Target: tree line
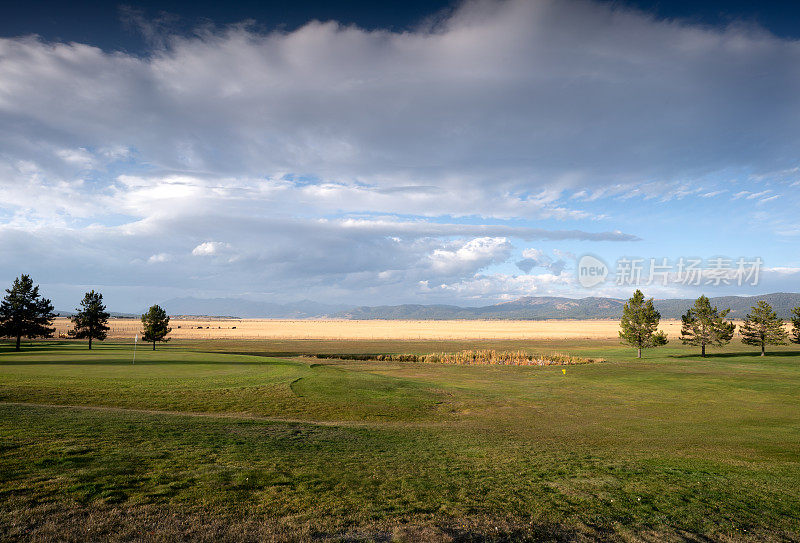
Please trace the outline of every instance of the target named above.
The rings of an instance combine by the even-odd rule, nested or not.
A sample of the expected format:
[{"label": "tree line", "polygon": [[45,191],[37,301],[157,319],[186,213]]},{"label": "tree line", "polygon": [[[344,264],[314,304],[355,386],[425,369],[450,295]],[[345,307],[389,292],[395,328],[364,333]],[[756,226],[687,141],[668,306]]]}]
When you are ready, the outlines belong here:
[{"label": "tree line", "polygon": [[[55,331],[53,323],[56,316],[52,303],[40,294],[38,285],[34,286],[33,280],[27,275],[23,274],[15,280],[0,303],[0,337],[14,338],[16,351],[21,351],[21,339],[52,338]],[[74,337],[78,339],[88,339],[88,347],[91,351],[93,340],[103,341],[107,338],[109,314],[103,302],[103,294],[92,290],[86,293],[75,313],[71,318],[74,328]],[[152,342],[154,351],[158,342],[165,342],[170,339],[166,337],[171,331],[169,324],[169,317],[164,309],[154,304],[141,318],[142,326],[141,336],[143,341]]]},{"label": "tree line", "polygon": [[[23,274],[15,280],[0,303],[0,336],[15,339],[17,352],[21,349],[21,338],[50,338],[56,330],[52,325],[56,315],[51,301],[41,296],[39,288],[28,275]],[[681,340],[683,344],[701,347],[701,356],[705,357],[707,346],[721,347],[728,344],[734,336],[736,325],[727,319],[730,309],[719,310],[702,294],[682,317]],[[658,329],[661,316],[654,306],[652,298],[646,300],[644,294],[638,288],[632,297],[624,304],[619,335],[622,343],[637,348],[637,357],[641,358],[643,349],[665,345],[668,341],[666,334]],[[762,300],[752,307],[739,329],[743,344],[761,347],[761,356],[765,355],[767,345],[782,345],[789,341],[800,344],[800,307],[793,308],[791,333],[787,334],[783,323],[768,303]],[[88,339],[88,348],[91,349],[93,340],[103,341],[107,338],[109,314],[103,302],[102,294],[92,290],[86,293],[75,313],[71,318],[77,339]],[[169,317],[164,309],[154,304],[141,318],[142,325],[141,336],[143,341],[152,343],[154,351],[157,342],[168,341],[167,335],[171,332]]]},{"label": "tree line", "polygon": [[[705,295],[701,295],[682,317],[681,340],[683,344],[701,347],[701,356],[706,357],[706,346],[721,347],[728,344],[735,335],[736,324],[726,319],[731,309],[718,310]],[[783,345],[789,342],[800,344],[800,307],[795,307],[792,311],[792,328],[789,334],[784,327],[784,320],[779,317],[768,303],[762,300],[752,307],[739,328],[742,344],[761,347],[761,356],[765,356],[767,345]],[[652,297],[646,301],[644,295],[638,288],[632,297],[624,304],[619,335],[622,343],[637,348],[637,357],[641,359],[642,349],[664,345],[668,342],[665,332],[658,330],[660,315],[654,306]]]}]

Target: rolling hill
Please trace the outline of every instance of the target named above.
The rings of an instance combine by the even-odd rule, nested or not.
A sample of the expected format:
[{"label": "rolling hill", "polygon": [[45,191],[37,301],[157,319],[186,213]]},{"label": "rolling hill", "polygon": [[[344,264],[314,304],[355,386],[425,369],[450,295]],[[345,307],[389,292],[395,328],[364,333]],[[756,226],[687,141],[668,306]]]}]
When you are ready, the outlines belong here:
[{"label": "rolling hill", "polygon": [[[379,319],[442,320],[459,319],[615,319],[620,317],[624,300],[600,297],[591,297],[576,299],[561,297],[537,297],[529,296],[506,302],[478,307],[463,307],[452,305],[429,305],[413,304],[351,307],[323,304],[307,300],[295,303],[279,304],[234,298],[203,299],[190,297],[167,300],[162,304],[171,315],[225,316],[248,318],[304,318]],[[793,307],[800,306],[800,293],[773,293],[756,296],[728,296],[711,298],[711,303],[721,309],[731,308],[730,317],[741,320],[758,300],[766,300],[782,318],[788,318]],[[656,307],[665,319],[678,319],[693,303],[693,299],[664,299],[655,301]]]}]

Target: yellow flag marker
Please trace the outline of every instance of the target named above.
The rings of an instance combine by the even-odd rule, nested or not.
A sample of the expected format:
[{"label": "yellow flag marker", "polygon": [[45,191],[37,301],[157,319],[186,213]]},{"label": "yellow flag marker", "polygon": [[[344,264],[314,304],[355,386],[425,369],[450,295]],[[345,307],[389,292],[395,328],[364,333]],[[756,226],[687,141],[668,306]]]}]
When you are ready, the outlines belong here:
[{"label": "yellow flag marker", "polygon": [[563,369],[562,367],[562,373],[565,374],[566,374],[566,369]]}]

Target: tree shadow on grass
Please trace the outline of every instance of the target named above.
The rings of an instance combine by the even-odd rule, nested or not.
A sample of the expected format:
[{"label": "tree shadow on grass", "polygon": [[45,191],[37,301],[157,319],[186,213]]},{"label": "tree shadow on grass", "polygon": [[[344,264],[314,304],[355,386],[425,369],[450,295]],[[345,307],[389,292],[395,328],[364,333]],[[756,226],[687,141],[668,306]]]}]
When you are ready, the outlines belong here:
[{"label": "tree shadow on grass", "polygon": [[197,351],[206,354],[217,355],[222,354],[229,355],[252,356],[256,357],[277,358],[308,356],[311,357],[316,356],[312,353],[299,351],[258,351],[260,352],[252,351]]},{"label": "tree shadow on grass", "polygon": [[705,358],[700,355],[700,353],[673,355],[670,358],[688,359],[716,359],[739,358],[755,358],[757,359],[775,357],[796,357],[800,358],[800,351],[783,351],[785,350],[773,351],[767,350],[766,354],[763,358],[759,349],[752,351],[745,351],[713,353],[707,353]]},{"label": "tree shadow on grass", "polygon": [[[39,339],[31,340],[23,339],[21,343],[21,351],[15,351],[15,340],[0,339],[0,353],[7,352],[35,353],[56,350],[69,350],[71,351],[84,349],[88,350],[88,341],[78,340],[69,340],[53,339],[45,340]],[[133,348],[133,342],[127,343],[108,343],[95,340],[93,343],[93,350],[125,350]],[[139,342],[139,348],[141,349],[143,345],[150,345],[145,343]]]},{"label": "tree shadow on grass", "polygon": [[[133,341],[127,343],[94,341],[92,345],[92,350],[88,350],[88,341],[80,340],[42,340],[22,340],[20,352],[15,350],[15,341],[0,340],[0,353],[38,354],[62,352],[67,353],[72,353],[85,351],[93,353],[98,352],[105,353],[117,351],[126,352],[135,350]],[[137,352],[152,351],[152,343],[139,341],[136,348]],[[176,349],[173,345],[166,343],[159,343],[156,351],[170,351]]]},{"label": "tree shadow on grass", "polygon": [[68,341],[45,341],[37,340],[33,341],[22,339],[20,352],[15,350],[15,340],[2,339],[4,340],[0,340],[0,354],[5,353],[17,353],[21,354],[26,353],[38,353],[47,350],[51,350],[56,347],[63,347],[70,344]]},{"label": "tree shadow on grass", "polygon": [[[134,344],[95,343],[91,352],[86,342],[64,341],[46,341],[38,340],[33,342],[23,342],[21,350],[16,352],[14,343],[0,342],[0,366],[31,365],[111,365],[120,366],[133,365]],[[251,363],[271,365],[295,364],[299,363],[288,359],[303,355],[299,353],[284,353],[218,352],[187,351],[188,354],[196,355],[207,354],[209,359],[200,359],[192,357],[185,359],[172,356],[176,351],[167,345],[160,344],[154,353],[150,343],[138,345],[135,366],[195,364],[235,363],[242,364]],[[253,361],[232,360],[220,358],[230,355],[243,355],[253,357]],[[274,357],[274,360],[263,360],[264,356]],[[255,360],[258,356],[262,360]]]},{"label": "tree shadow on grass", "polygon": [[[60,366],[133,366],[132,361],[100,359],[96,360],[40,360],[18,359],[6,359],[0,356],[0,366],[33,366],[37,365]],[[151,359],[140,361],[137,359],[134,366],[177,365],[184,364],[191,365],[204,364],[200,361],[186,361],[170,359],[159,359],[155,360]]]}]

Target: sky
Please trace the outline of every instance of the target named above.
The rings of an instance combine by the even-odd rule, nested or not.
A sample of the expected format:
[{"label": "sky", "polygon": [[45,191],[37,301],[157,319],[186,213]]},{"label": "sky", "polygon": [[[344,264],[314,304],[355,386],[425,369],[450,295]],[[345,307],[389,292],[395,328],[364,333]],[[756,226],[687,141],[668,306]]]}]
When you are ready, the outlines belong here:
[{"label": "sky", "polygon": [[[11,5],[0,24],[0,285],[28,272],[59,309],[75,308],[86,289],[99,289],[113,311],[137,311],[172,297],[236,297],[284,303],[306,299],[335,304],[439,303],[485,305],[527,296],[628,296],[637,286],[655,298],[798,291],[800,272],[800,8],[788,3],[543,0],[484,0],[461,2],[163,2],[148,4],[29,2]],[[588,254],[606,267],[607,279],[587,287],[579,263]],[[699,277],[683,273],[689,261],[702,268]],[[641,264],[641,277],[629,273]]]}]

